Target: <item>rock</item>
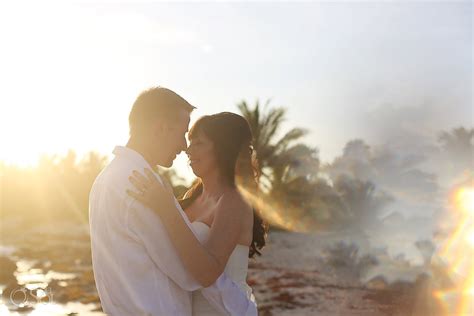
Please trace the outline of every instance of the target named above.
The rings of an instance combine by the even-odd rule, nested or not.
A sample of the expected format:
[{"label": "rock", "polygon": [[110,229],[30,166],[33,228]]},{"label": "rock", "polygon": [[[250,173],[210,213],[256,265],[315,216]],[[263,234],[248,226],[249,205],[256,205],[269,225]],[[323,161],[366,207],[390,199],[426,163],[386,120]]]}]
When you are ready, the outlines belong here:
[{"label": "rock", "polygon": [[388,283],[384,276],[377,276],[373,278],[366,284],[367,288],[377,290],[386,289],[388,285]]}]

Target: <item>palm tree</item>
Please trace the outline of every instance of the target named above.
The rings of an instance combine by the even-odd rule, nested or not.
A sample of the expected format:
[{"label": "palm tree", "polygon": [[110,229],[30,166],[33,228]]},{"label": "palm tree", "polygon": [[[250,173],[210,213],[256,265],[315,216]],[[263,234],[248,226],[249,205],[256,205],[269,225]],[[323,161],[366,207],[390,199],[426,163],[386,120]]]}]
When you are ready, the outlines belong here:
[{"label": "palm tree", "polygon": [[472,141],[474,137],[474,129],[467,129],[463,127],[458,127],[460,128],[456,128],[449,132],[442,131],[439,135],[439,140],[443,148],[447,151],[462,151],[468,149],[474,145]]},{"label": "palm tree", "polygon": [[283,222],[279,221],[273,224],[292,230],[307,231],[313,229],[318,225],[317,220],[322,218],[321,214],[333,213],[334,194],[328,194],[328,186],[324,180],[318,178],[319,165],[318,150],[299,142],[303,136],[307,135],[307,130],[300,128],[294,128],[285,133],[282,137],[278,137],[280,130],[285,119],[286,109],[281,107],[268,107],[268,100],[262,108],[258,100],[252,108],[244,100],[236,106],[249,123],[253,134],[253,143],[259,163],[261,178],[261,183],[265,192],[266,202],[270,209],[270,215],[277,213],[279,218],[283,218]]},{"label": "palm tree", "polygon": [[374,184],[369,181],[363,181],[346,175],[342,175],[334,180],[334,188],[338,193],[343,203],[348,214],[346,219],[348,227],[359,230],[361,229],[374,227],[379,224],[377,217],[378,213],[390,202],[392,201],[392,197],[384,192],[378,192]]},{"label": "palm tree", "polygon": [[279,155],[273,158],[274,163],[272,167],[272,190],[277,191],[281,191],[282,187],[284,190],[291,181],[302,178],[301,179],[308,182],[316,177],[319,167],[318,150],[314,148],[311,148],[303,144],[298,144],[288,148]]},{"label": "palm tree", "polygon": [[[300,128],[294,128],[285,133],[281,138],[277,139],[277,136],[285,119],[286,109],[282,107],[268,107],[270,100],[265,103],[262,111],[260,103],[258,99],[252,109],[245,100],[237,105],[239,110],[248,121],[253,134],[253,145],[256,152],[259,163],[260,173],[263,177],[268,190],[275,183],[281,182],[284,175],[288,170],[284,169],[292,164],[291,151],[297,151],[290,146],[307,134],[307,130]],[[317,151],[306,146],[308,153],[315,155]],[[298,144],[300,151],[306,145]]]},{"label": "palm tree", "polygon": [[463,127],[459,127],[447,132],[444,131],[439,134],[438,140],[444,153],[450,164],[452,169],[459,170],[463,170],[466,168],[472,168],[474,165],[474,146],[473,142],[474,134],[474,129],[467,129]]}]

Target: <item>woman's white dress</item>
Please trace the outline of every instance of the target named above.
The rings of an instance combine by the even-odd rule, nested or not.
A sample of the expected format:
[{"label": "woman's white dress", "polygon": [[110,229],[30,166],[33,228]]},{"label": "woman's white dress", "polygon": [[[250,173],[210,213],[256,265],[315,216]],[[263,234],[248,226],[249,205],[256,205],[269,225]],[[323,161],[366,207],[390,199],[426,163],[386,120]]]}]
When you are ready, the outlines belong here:
[{"label": "woman's white dress", "polygon": [[[255,299],[252,293],[252,290],[246,282],[248,267],[248,262],[249,246],[237,245],[229,258],[224,271],[228,277],[229,277],[246,293],[248,298],[254,301]],[[210,304],[202,295],[200,291],[194,291],[192,294],[192,314],[198,316],[211,315],[209,316],[218,315],[223,315],[216,310]],[[210,229],[208,225],[202,222],[195,221],[191,223],[196,233],[198,240],[203,244],[209,236]]]}]

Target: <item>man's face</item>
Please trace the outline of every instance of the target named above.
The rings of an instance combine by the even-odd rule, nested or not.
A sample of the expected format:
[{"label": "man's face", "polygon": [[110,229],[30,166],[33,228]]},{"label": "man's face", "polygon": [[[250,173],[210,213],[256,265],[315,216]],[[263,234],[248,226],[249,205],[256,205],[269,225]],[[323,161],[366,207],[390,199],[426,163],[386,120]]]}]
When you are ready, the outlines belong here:
[{"label": "man's face", "polygon": [[190,120],[190,113],[183,109],[179,114],[176,120],[169,122],[160,122],[159,132],[155,146],[154,151],[156,159],[158,165],[165,167],[170,167],[177,155],[188,148],[185,135],[188,131],[188,127]]}]

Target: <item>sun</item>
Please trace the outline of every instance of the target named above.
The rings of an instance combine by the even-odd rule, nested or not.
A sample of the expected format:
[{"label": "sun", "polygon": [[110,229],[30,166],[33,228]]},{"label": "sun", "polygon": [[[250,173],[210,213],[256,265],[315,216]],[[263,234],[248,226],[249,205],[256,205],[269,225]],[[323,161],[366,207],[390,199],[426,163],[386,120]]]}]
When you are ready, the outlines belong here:
[{"label": "sun", "polygon": [[[42,155],[64,155],[70,148],[79,154],[92,150],[109,154],[115,145],[126,141],[128,132],[127,115],[136,93],[143,84],[126,79],[138,77],[129,74],[127,67],[134,62],[121,48],[135,37],[143,36],[142,30],[133,28],[127,32],[128,38],[123,38],[123,30],[128,24],[127,20],[112,16],[108,18],[97,16],[92,9],[68,1],[53,3],[33,2],[25,8],[25,4],[13,1],[0,5],[0,28],[9,31],[5,33],[5,47],[16,48],[0,50],[0,85],[2,89],[0,96],[0,161],[6,164],[24,167],[34,167]],[[116,65],[121,65],[121,76],[117,76]]]}]

